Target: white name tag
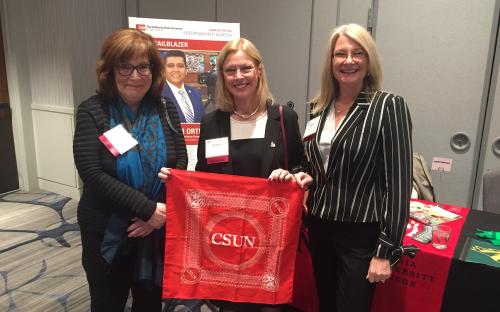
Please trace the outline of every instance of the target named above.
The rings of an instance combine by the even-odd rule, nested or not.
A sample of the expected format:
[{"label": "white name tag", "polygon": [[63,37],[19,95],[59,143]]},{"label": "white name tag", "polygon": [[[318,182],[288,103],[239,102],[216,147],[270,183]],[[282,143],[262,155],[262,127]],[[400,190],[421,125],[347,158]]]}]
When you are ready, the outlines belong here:
[{"label": "white name tag", "polygon": [[437,157],[433,157],[432,165],[431,169],[435,171],[441,171],[450,172],[451,170],[452,163],[452,159],[450,158]]},{"label": "white name tag", "polygon": [[138,144],[138,142],[133,138],[131,134],[127,132],[125,128],[120,124],[102,134],[99,139],[115,157],[119,155],[123,154]]},{"label": "white name tag", "polygon": [[228,137],[221,137],[223,138],[209,139],[205,141],[205,151],[206,159],[208,164],[228,162],[229,158],[229,152]]},{"label": "white name tag", "polygon": [[320,117],[320,116],[317,117],[309,121],[306,126],[303,137],[303,141],[307,141],[313,138],[317,131],[319,125]]}]

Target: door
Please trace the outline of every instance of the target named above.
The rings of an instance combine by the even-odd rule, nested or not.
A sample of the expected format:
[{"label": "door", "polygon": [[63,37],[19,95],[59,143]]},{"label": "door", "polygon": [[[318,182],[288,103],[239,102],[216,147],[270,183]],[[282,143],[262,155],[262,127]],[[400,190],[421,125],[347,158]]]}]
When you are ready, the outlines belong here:
[{"label": "door", "polygon": [[11,111],[9,103],[8,88],[7,82],[5,61],[1,26],[0,22],[0,194],[18,189],[19,187],[18,176],[15,153],[13,136]]},{"label": "door", "polygon": [[[482,140],[480,159],[476,181],[474,196],[473,208],[482,210],[483,187],[482,183],[483,175],[488,171],[492,169],[500,169],[500,79],[499,75],[500,61],[500,34],[497,30],[497,33],[495,54],[489,93],[488,98],[488,104],[484,113],[485,119],[484,134]],[[500,10],[500,2],[496,10],[497,29],[500,29],[500,22],[499,18]],[[498,189],[500,192],[500,184]]]},{"label": "door", "polygon": [[[451,158],[453,162],[451,172],[439,173],[433,171],[433,178],[439,201],[466,207],[471,207],[480,146],[486,100],[485,96],[490,77],[492,62],[491,48],[492,30],[496,31],[495,16],[495,0],[473,1],[442,0],[438,1],[431,0],[413,1],[386,0],[378,2],[375,34],[384,72],[384,89],[389,90],[401,95],[407,100],[413,122],[413,137],[414,151],[422,153],[428,162],[432,163],[433,157]],[[463,134],[461,141],[452,148],[452,138],[459,133]],[[467,146],[466,138],[471,143]]]}]

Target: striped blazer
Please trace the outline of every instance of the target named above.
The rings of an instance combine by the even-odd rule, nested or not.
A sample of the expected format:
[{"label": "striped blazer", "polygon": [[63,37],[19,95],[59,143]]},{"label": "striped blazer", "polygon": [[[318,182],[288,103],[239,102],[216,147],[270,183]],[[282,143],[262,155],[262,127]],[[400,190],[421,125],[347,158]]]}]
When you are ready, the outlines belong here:
[{"label": "striped blazer", "polygon": [[393,249],[400,246],[407,224],[412,183],[412,152],[411,121],[407,105],[402,97],[382,91],[378,91],[373,94],[361,92],[332,139],[328,168],[325,172],[322,158],[318,146],[320,137],[330,105],[318,114],[320,118],[319,127],[315,137],[306,143],[305,147],[314,180],[308,199],[308,206],[312,215],[322,219],[350,222],[379,222],[381,230],[379,241],[374,256],[388,259]]}]

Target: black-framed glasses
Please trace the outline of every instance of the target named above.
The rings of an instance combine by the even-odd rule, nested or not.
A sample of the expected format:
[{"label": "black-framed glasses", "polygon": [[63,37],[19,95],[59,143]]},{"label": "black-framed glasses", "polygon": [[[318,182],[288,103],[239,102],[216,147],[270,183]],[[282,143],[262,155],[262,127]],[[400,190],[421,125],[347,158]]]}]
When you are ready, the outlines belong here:
[{"label": "black-framed glasses", "polygon": [[350,55],[351,59],[357,62],[364,60],[366,58],[366,54],[364,51],[360,50],[359,50],[351,53],[350,54],[344,51],[338,51],[334,52],[333,57],[338,60],[343,62],[347,60]]},{"label": "black-framed glasses", "polygon": [[140,64],[136,66],[126,63],[121,63],[115,66],[119,74],[123,76],[128,76],[132,74],[134,70],[137,70],[138,74],[144,76],[151,74],[153,66],[153,64],[143,63],[145,64]]}]

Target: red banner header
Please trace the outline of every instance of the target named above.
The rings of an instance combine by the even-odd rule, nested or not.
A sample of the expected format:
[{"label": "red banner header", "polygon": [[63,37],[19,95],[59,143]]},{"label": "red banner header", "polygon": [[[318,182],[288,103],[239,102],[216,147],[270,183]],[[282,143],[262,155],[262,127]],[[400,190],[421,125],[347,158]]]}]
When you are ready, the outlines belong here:
[{"label": "red banner header", "polygon": [[227,41],[198,40],[174,39],[158,38],[154,38],[157,45],[160,50],[201,50],[216,51],[220,51]]}]

